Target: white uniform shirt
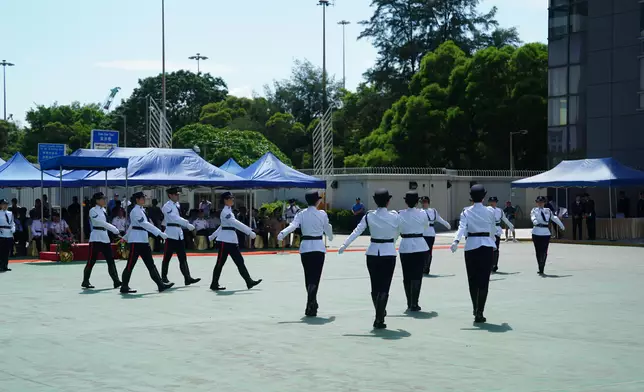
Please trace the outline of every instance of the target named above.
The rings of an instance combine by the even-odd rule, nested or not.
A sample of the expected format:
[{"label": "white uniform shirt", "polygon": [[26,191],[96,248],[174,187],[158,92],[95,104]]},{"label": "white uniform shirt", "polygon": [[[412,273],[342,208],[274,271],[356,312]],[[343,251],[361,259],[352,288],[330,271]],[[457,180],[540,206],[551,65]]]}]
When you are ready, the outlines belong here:
[{"label": "white uniform shirt", "polygon": [[37,237],[46,236],[47,234],[47,227],[39,220],[33,220],[31,225],[31,229],[32,237]]},{"label": "white uniform shirt", "polygon": [[125,232],[127,228],[127,219],[124,217],[120,217],[116,216],[118,217],[113,218],[112,223],[119,231],[120,232]]},{"label": "white uniform shirt", "polygon": [[[148,221],[148,217],[143,206],[136,205],[132,210],[129,215],[131,223],[126,234],[125,238],[128,243],[148,243],[148,232],[155,236],[159,236],[161,232],[158,228]],[[136,228],[140,228],[144,230],[134,229]]]},{"label": "white uniform shirt", "polygon": [[187,227],[190,223],[187,220],[181,217],[177,204],[179,204],[169,200],[164,204],[162,211],[164,215],[164,219],[162,225],[166,227],[164,232],[168,235],[169,239],[178,240],[184,240],[183,232],[183,228],[189,228]]},{"label": "white uniform shirt", "polygon": [[13,234],[16,230],[15,223],[12,213],[8,211],[0,211],[0,238],[13,238]]},{"label": "white uniform shirt", "polygon": [[371,242],[366,252],[366,255],[373,256],[396,256],[395,242],[399,233],[399,223],[400,219],[397,211],[390,211],[385,208],[379,208],[375,211],[369,211],[362,219],[356,228],[352,233],[345,241],[343,245],[346,249],[358,236],[360,236],[368,226],[372,239],[393,239],[393,242],[383,243],[377,243]]},{"label": "white uniform shirt", "polygon": [[498,207],[487,206],[494,214],[495,218],[496,232],[496,236],[501,237],[503,234],[503,230],[501,226],[501,221],[503,221],[511,231],[514,227],[513,224],[508,220],[503,211],[503,210]]},{"label": "white uniform shirt", "polygon": [[425,252],[430,250],[422,235],[429,226],[430,223],[428,215],[425,211],[417,208],[408,208],[399,212],[399,231],[402,236],[406,234],[420,234],[420,237],[410,238],[402,238],[400,243],[399,252],[407,254],[408,253]]},{"label": "white uniform shirt", "polygon": [[[550,236],[551,234],[548,225],[549,222],[552,221],[558,225],[562,230],[566,230],[563,224],[557,216],[552,213],[550,209],[546,208],[535,207],[531,210],[531,214],[530,214],[533,225],[532,234],[539,236]],[[543,225],[545,227],[539,227],[539,225]]]},{"label": "white uniform shirt", "polygon": [[196,231],[207,229],[209,228],[208,222],[206,219],[202,218],[197,218],[193,223],[194,226]]},{"label": "white uniform shirt", "polygon": [[107,216],[105,210],[101,207],[97,205],[89,211],[90,224],[92,229],[89,241],[93,242],[110,243],[110,241],[107,231],[109,231],[115,234],[119,234],[119,230],[114,226],[107,222]]},{"label": "white uniform shirt", "polygon": [[208,238],[211,240],[216,239],[221,242],[233,244],[238,244],[238,238],[235,229],[243,232],[247,235],[251,235],[252,230],[247,226],[236,219],[230,206],[225,206],[221,212],[220,217],[221,225],[219,229]]},{"label": "white uniform shirt", "polygon": [[[291,223],[283,230],[279,234],[278,238],[284,238],[294,231],[299,227],[303,236],[322,237],[325,233],[330,242],[333,238],[332,228],[329,222],[328,217],[325,211],[319,210],[313,206],[311,206],[306,209],[301,211],[296,215]],[[322,252],[326,252],[325,244],[323,239],[315,240],[306,240],[302,239],[300,245],[299,253]]]},{"label": "white uniform shirt", "polygon": [[55,235],[59,235],[67,232],[68,227],[69,227],[65,220],[62,219],[58,222],[49,222],[48,232],[51,234]]},{"label": "white uniform shirt", "polygon": [[[473,250],[482,247],[489,247],[496,249],[495,237],[496,229],[496,222],[494,212],[481,203],[475,203],[473,206],[465,207],[460,217],[459,228],[454,239],[459,242],[462,237],[467,237],[465,247],[465,251]],[[470,233],[486,233],[486,236],[472,236],[467,234]]]},{"label": "white uniform shirt", "polygon": [[425,237],[435,237],[436,234],[434,226],[436,222],[440,223],[449,230],[451,230],[451,225],[440,216],[436,209],[432,208],[429,208],[424,210],[428,216],[430,221],[430,225],[424,230],[423,235]]},{"label": "white uniform shirt", "polygon": [[300,210],[300,209],[297,205],[293,205],[288,207],[285,212],[285,218],[287,223],[291,223]]}]

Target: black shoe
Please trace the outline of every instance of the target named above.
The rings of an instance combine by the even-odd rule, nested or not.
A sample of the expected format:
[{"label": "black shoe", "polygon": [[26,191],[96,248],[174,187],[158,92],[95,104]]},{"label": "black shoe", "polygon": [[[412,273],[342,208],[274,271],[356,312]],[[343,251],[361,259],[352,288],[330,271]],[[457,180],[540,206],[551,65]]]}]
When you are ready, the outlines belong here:
[{"label": "black shoe", "polygon": [[88,282],[83,282],[81,285],[81,287],[87,289],[92,289],[96,287],[92,285]]},{"label": "black shoe", "polygon": [[162,282],[166,284],[169,284],[170,282],[168,278],[166,277],[162,277]]},{"label": "black shoe", "polygon": [[382,320],[376,319],[373,324],[373,328],[376,329],[383,329],[387,328],[387,326],[384,322],[384,320]]},{"label": "black shoe", "polygon": [[249,283],[247,283],[247,288],[250,289],[258,285],[262,282],[262,279],[260,279],[256,281],[252,281]]},{"label": "black shoe", "polygon": [[185,284],[187,286],[197,283],[201,281],[201,278],[191,278],[187,280],[186,279]]},{"label": "black shoe", "polygon": [[[413,306],[412,305],[409,309],[408,307],[408,311],[415,312],[421,311],[421,307],[417,305]],[[386,314],[385,315],[386,317]]]},{"label": "black shoe", "polygon": [[134,290],[128,287],[125,287],[121,286],[120,293],[123,294],[130,294],[137,293],[137,290]]},{"label": "black shoe", "polygon": [[174,286],[174,283],[165,283],[164,286],[160,287],[159,287],[158,291],[161,292],[165,291],[170,288]]},{"label": "black shoe", "polygon": [[119,282],[114,282],[113,285],[114,289],[119,288],[122,286],[122,282],[118,281]]},{"label": "black shoe", "polygon": [[494,266],[492,270],[493,273],[496,273],[498,270],[498,266]]},{"label": "black shoe", "polygon": [[305,311],[305,315],[308,317],[313,317],[317,316],[317,313],[318,305],[316,301],[313,301],[308,303]]},{"label": "black shoe", "polygon": [[9,268],[4,268],[4,272],[8,272],[13,270]]},{"label": "black shoe", "polygon": [[486,318],[481,314],[477,315],[476,314],[474,322],[477,323],[484,323],[486,322]]},{"label": "black shoe", "polygon": [[424,268],[423,273],[425,275],[430,275],[430,269],[428,268]]},{"label": "black shoe", "polygon": [[218,284],[214,285],[211,284],[210,289],[214,291],[217,291],[226,290],[226,287],[220,286]]}]

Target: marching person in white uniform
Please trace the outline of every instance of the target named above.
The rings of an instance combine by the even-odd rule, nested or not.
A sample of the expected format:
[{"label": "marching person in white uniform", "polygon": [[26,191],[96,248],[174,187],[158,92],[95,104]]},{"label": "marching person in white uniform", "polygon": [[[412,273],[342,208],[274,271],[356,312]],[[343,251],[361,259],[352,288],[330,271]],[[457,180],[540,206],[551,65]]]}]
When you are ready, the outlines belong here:
[{"label": "marching person in white uniform", "polygon": [[219,244],[219,248],[217,261],[213,271],[213,278],[209,289],[214,291],[225,290],[226,288],[219,285],[220,276],[224,265],[229,255],[230,255],[237,267],[240,274],[245,281],[248,289],[250,289],[262,282],[262,279],[256,280],[252,279],[248,270],[245,265],[243,257],[240,252],[238,242],[237,230],[241,231],[252,239],[255,239],[256,235],[250,228],[236,219],[231,207],[234,205],[234,196],[229,192],[224,192],[221,196],[221,201],[224,206],[220,214],[221,226],[209,238],[210,241],[217,240]]},{"label": "marching person in white uniform", "polygon": [[490,273],[494,257],[495,244],[496,223],[494,212],[482,204],[486,191],[483,186],[478,184],[471,187],[470,193],[473,205],[464,209],[460,217],[459,227],[451,247],[452,252],[456,252],[461,238],[466,237],[465,252],[465,260],[470,294],[476,323],[485,323],[484,310],[487,298],[490,278]]},{"label": "marching person in white uniform", "polygon": [[164,217],[162,226],[165,226],[165,234],[169,237],[165,240],[164,255],[162,262],[162,271],[161,275],[164,283],[170,283],[168,277],[169,264],[172,257],[176,252],[179,262],[179,268],[184,278],[184,282],[186,286],[199,282],[201,278],[192,278],[190,272],[187,260],[183,230],[184,228],[190,231],[194,231],[196,227],[180,216],[178,205],[181,189],[174,187],[167,189],[168,199],[162,209]]},{"label": "marching person in white uniform", "polygon": [[120,235],[118,228],[107,222],[107,215],[105,209],[106,203],[104,194],[100,192],[93,195],[91,202],[94,206],[89,212],[91,232],[89,242],[89,250],[88,261],[85,267],[84,272],[83,281],[81,287],[89,289],[95,288],[90,282],[92,270],[98,258],[99,253],[103,255],[108,267],[108,272],[113,281],[113,286],[115,289],[121,287],[121,284],[113,256],[111,242],[107,232],[109,231],[115,235]]},{"label": "marching person in white uniform", "polygon": [[305,311],[305,315],[309,317],[316,317],[318,308],[317,295],[321,276],[325,259],[326,249],[323,237],[325,234],[330,242],[333,238],[332,228],[329,222],[328,216],[325,211],[316,209],[322,200],[318,191],[311,191],[306,193],[305,198],[308,204],[308,208],[297,213],[290,224],[278,234],[277,238],[279,242],[299,228],[302,233],[300,247],[299,249],[305,277],[305,285],[307,292],[307,305]]},{"label": "marching person in white uniform", "polygon": [[13,214],[7,210],[9,204],[6,199],[1,199],[0,202],[0,272],[7,272],[12,270],[8,266],[9,255],[14,246],[14,234],[16,230]]},{"label": "marching person in white uniform", "polygon": [[129,215],[130,223],[125,239],[130,245],[130,249],[128,261],[122,277],[121,293],[125,294],[132,293],[136,293],[136,290],[131,289],[129,285],[130,280],[133,269],[140,256],[147,268],[152,279],[157,285],[159,292],[162,292],[172,287],[174,283],[164,283],[154,263],[148,237],[148,233],[165,239],[169,238],[166,234],[162,232],[150,222],[144,207],[145,203],[145,194],[142,192],[138,192],[133,195],[131,200],[134,205]]},{"label": "marching person in white uniform", "polygon": [[437,210],[433,208],[430,208],[430,198],[425,195],[422,199],[422,208],[428,216],[430,222],[428,227],[423,231],[423,237],[429,248],[423,272],[426,276],[430,274],[431,263],[433,258],[433,244],[434,246],[436,232],[434,227],[437,222],[444,226],[447,230],[451,230],[451,225],[441,217]]},{"label": "marching person in white uniform", "polygon": [[496,249],[494,253],[494,260],[492,268],[492,272],[497,272],[498,268],[500,245],[501,236],[503,235],[503,230],[501,226],[501,222],[505,223],[509,230],[514,231],[514,227],[512,223],[508,220],[504,213],[502,209],[497,207],[498,199],[496,196],[493,196],[488,199],[488,208],[494,212],[496,229],[495,236]]},{"label": "marching person in white uniform", "polygon": [[367,266],[370,276],[372,301],[374,305],[376,315],[373,325],[374,329],[383,329],[387,327],[385,323],[386,311],[390,288],[396,262],[396,252],[395,243],[399,234],[400,218],[397,212],[387,210],[391,197],[387,189],[380,189],[375,192],[373,198],[378,208],[376,211],[369,211],[361,220],[356,228],[339,249],[337,253],[342,254],[350,244],[369,227],[371,237],[371,242],[366,252]]},{"label": "marching person in white uniform", "polygon": [[532,239],[534,246],[539,270],[538,273],[543,276],[546,262],[551,235],[549,228],[549,224],[552,220],[563,232],[566,229],[560,219],[549,209],[545,208],[546,198],[543,196],[538,196],[536,200],[537,206],[531,210],[531,214],[530,215],[533,226],[532,233]]}]

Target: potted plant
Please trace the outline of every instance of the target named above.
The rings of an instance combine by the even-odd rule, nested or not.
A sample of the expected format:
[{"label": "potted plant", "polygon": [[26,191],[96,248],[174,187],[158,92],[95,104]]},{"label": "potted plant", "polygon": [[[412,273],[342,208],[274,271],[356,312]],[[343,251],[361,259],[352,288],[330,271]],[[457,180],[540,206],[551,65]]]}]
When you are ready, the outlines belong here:
[{"label": "potted plant", "polygon": [[117,257],[118,259],[127,260],[129,257],[129,251],[128,244],[125,240],[125,239],[121,238],[117,243]]}]

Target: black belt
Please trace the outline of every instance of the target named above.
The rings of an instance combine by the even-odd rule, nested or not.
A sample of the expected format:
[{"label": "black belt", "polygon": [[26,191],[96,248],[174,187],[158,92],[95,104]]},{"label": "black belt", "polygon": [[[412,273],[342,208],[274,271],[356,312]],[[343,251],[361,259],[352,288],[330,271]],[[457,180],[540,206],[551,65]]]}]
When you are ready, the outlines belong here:
[{"label": "black belt", "polygon": [[537,227],[547,228],[550,227],[546,224],[538,224],[534,226]]},{"label": "black belt", "polygon": [[500,227],[501,225],[501,223],[496,223],[496,226]]},{"label": "black belt", "polygon": [[174,223],[169,223],[165,226],[170,227],[182,227],[181,225]]},{"label": "black belt", "polygon": [[94,227],[93,230],[98,231],[106,231],[106,229],[102,227]]},{"label": "black belt", "polygon": [[43,232],[41,231],[35,231],[35,233],[40,234]]},{"label": "black belt", "polygon": [[469,233],[468,232],[467,237],[489,237],[490,235],[490,233],[486,232],[478,232],[474,233]]},{"label": "black belt", "polygon": [[237,230],[233,227],[222,227],[221,229],[224,230],[233,231]]},{"label": "black belt", "polygon": [[133,226],[130,228],[133,230],[143,231],[147,231],[147,230],[141,227]]},{"label": "black belt", "polygon": [[430,223],[429,226],[432,227],[434,226],[434,223]]},{"label": "black belt", "polygon": [[392,243],[395,241],[392,239],[379,239],[371,238],[371,243],[382,244],[388,243]]},{"label": "black belt", "polygon": [[0,229],[11,229],[11,226],[0,226]]},{"label": "black belt", "polygon": [[423,234],[401,234],[401,238],[422,238],[423,236]]},{"label": "black belt", "polygon": [[323,236],[303,236],[305,235],[301,236],[301,240],[322,240],[323,238]]}]

